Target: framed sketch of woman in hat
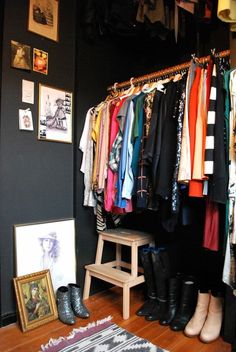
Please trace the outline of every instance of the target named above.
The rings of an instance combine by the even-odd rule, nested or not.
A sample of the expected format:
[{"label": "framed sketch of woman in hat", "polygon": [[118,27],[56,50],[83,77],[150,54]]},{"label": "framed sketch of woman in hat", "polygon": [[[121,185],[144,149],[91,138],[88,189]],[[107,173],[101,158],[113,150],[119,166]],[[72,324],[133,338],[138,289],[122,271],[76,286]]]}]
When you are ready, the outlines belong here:
[{"label": "framed sketch of woman in hat", "polygon": [[50,272],[52,280],[54,286],[63,279],[62,271],[60,267],[60,247],[59,240],[58,240],[56,232],[50,232],[41,235],[38,237],[40,246],[42,251],[42,255],[40,259],[40,270],[43,270],[48,269]]},{"label": "framed sketch of woman in hat", "polygon": [[51,232],[47,234],[44,234],[40,237],[39,238],[40,244],[42,248],[41,267],[42,270],[47,269],[51,270],[52,272],[54,264],[57,262],[59,256],[59,252],[60,248],[59,249],[59,244],[56,233],[55,232]]},{"label": "framed sketch of woman in hat", "polygon": [[16,276],[21,276],[44,270],[49,270],[53,286],[54,291],[56,291],[58,287],[66,285],[70,282],[76,282],[76,268],[75,231],[75,223],[74,219],[61,219],[63,220],[49,221],[40,223],[24,224],[14,225],[14,230],[16,254]]}]

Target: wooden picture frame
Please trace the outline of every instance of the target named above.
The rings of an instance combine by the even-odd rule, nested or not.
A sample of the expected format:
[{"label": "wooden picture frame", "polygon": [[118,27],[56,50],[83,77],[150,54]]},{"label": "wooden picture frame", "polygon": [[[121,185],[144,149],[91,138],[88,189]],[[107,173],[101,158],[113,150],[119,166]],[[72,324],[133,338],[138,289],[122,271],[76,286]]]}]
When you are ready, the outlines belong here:
[{"label": "wooden picture frame", "polygon": [[71,92],[41,84],[39,84],[39,101],[38,124],[38,140],[49,141],[61,142],[66,143],[72,143],[73,108],[72,104],[73,98],[73,93]]},{"label": "wooden picture frame", "polygon": [[58,318],[58,314],[55,297],[53,289],[49,270],[45,270],[43,271],[37,272],[22,276],[13,278],[14,285],[19,313],[20,322],[23,332],[30,330],[49,322]]},{"label": "wooden picture frame", "polygon": [[53,287],[55,293],[60,286],[65,286],[70,282],[76,282],[76,270],[77,266],[76,259],[75,236],[75,219],[71,218],[67,219],[63,219],[36,223],[20,224],[14,225],[14,238],[15,252],[16,276],[20,276],[43,270],[49,269]]},{"label": "wooden picture frame", "polygon": [[29,0],[28,26],[28,30],[32,32],[52,40],[58,42],[58,20],[59,4],[59,0]]}]

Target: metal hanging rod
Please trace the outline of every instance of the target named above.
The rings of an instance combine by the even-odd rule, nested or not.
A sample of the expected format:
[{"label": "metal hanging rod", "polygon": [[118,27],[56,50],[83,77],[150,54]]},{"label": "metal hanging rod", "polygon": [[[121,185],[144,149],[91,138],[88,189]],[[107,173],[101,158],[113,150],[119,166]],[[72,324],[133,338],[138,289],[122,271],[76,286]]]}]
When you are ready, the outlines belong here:
[{"label": "metal hanging rod", "polygon": [[[185,69],[189,68],[191,61],[187,62],[158,71],[145,75],[136,78],[132,77],[129,81],[125,81],[120,83],[116,83],[112,86],[110,86],[106,89],[109,91],[113,90],[114,88],[118,90],[123,88],[128,87],[132,84],[132,85],[136,85],[150,81],[160,77],[169,75],[173,73],[176,73]],[[212,55],[214,55],[218,57],[226,57],[230,56],[230,50],[220,51],[222,52],[216,53],[215,53],[213,48],[212,53]],[[209,62],[212,56],[210,55],[203,57],[202,57],[198,59],[193,55],[192,54],[193,59],[197,59],[198,63],[204,63]]]}]

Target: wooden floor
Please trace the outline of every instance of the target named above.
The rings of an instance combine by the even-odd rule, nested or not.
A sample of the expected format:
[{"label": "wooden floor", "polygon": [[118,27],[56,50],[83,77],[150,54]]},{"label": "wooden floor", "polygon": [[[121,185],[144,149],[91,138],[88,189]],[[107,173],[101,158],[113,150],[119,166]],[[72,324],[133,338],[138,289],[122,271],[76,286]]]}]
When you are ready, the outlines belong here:
[{"label": "wooden floor", "polygon": [[90,322],[102,319],[110,315],[113,317],[113,322],[134,334],[149,340],[156,345],[166,349],[171,352],[231,352],[231,345],[225,342],[220,338],[213,343],[207,344],[200,342],[198,338],[188,338],[184,336],[183,332],[174,332],[168,327],[161,326],[158,322],[148,322],[143,317],[139,317],[135,315],[136,310],[143,304],[143,294],[141,288],[135,288],[131,289],[131,317],[127,320],[122,320],[122,293],[121,289],[116,286],[106,291],[92,296],[84,302],[91,313],[91,318],[83,320],[78,318],[76,324],[72,326],[68,326],[63,324],[58,320],[46,324],[33,330],[23,333],[17,324],[12,324],[0,329],[0,352],[7,352],[13,351],[22,352],[39,352],[41,344],[46,344],[50,338],[57,338],[61,336],[65,336],[75,327],[85,326]]}]

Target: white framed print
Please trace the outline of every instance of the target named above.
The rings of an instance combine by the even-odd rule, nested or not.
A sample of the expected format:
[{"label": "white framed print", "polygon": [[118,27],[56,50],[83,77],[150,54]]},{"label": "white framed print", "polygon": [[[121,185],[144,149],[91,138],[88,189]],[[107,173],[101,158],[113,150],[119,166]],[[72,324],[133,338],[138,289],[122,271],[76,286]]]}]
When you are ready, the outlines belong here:
[{"label": "white framed print", "polygon": [[46,222],[26,224],[14,225],[15,252],[16,258],[16,276],[20,276],[43,270],[49,270],[51,277],[53,286],[55,293],[59,286],[65,286],[69,283],[76,283],[76,271],[75,236],[75,219],[64,219],[62,220],[50,221]]},{"label": "white framed print", "polygon": [[41,84],[39,84],[39,101],[38,124],[38,139],[44,141],[51,141],[68,143],[72,143],[72,92]]}]

